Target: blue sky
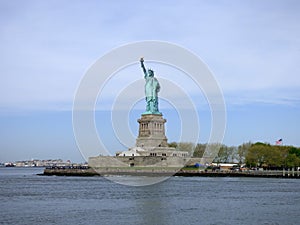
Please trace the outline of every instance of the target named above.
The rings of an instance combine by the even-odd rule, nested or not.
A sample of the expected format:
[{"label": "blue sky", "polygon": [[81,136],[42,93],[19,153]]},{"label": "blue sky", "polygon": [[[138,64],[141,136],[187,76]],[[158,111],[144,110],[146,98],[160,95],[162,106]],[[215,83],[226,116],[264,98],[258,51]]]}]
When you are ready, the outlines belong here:
[{"label": "blue sky", "polygon": [[[72,107],[74,95],[81,80],[88,68],[100,57],[112,49],[130,42],[149,40],[159,40],[175,43],[195,53],[209,66],[223,92],[227,110],[227,126],[223,144],[236,145],[249,141],[260,141],[273,143],[281,137],[286,145],[300,146],[300,75],[300,24],[300,1],[282,0],[206,1],[36,1],[0,1],[0,162],[36,158],[62,158],[80,162],[84,161],[76,145],[72,125]],[[110,85],[97,105],[96,121],[100,134],[104,129],[104,142],[112,151],[124,148],[113,135],[113,131],[109,122],[110,115],[109,107],[115,96],[114,90],[120,87],[120,75],[112,79]],[[189,88],[191,97],[198,107],[201,126],[200,141],[205,143],[209,135],[210,125],[210,112],[202,94],[195,89]],[[176,129],[178,123],[176,115],[167,104],[162,104],[163,113],[168,120],[167,126],[169,141],[176,141],[179,135]],[[137,130],[136,118],[143,111],[138,106],[130,119],[130,124],[133,134]],[[168,71],[158,65],[152,64],[158,78],[161,74],[168,77]],[[183,88],[191,87],[188,81],[181,82]],[[138,67],[135,75],[139,76],[141,72]],[[135,74],[135,67],[127,69]]]}]

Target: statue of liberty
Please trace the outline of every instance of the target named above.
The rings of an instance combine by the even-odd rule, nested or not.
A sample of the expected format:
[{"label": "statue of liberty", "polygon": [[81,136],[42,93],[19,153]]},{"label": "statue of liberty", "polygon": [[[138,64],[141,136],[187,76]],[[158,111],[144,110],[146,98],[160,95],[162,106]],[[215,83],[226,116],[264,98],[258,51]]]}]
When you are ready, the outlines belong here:
[{"label": "statue of liberty", "polygon": [[160,85],[158,81],[154,76],[154,71],[150,69],[146,70],[144,64],[144,60],[142,57],[140,60],[142,69],[143,69],[145,81],[146,81],[145,86],[146,107],[146,111],[142,114],[161,114],[158,109],[158,93],[160,90]]}]

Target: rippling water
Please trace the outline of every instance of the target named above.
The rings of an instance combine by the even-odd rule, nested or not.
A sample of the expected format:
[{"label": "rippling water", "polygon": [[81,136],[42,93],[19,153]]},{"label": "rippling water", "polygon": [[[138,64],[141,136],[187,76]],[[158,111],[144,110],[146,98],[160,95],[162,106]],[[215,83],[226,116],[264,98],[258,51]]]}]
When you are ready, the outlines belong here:
[{"label": "rippling water", "polygon": [[[32,168],[0,168],[0,224],[123,224],[181,224],[300,224],[300,180],[296,179],[250,178],[216,178],[194,177],[173,177],[161,183],[149,186],[139,187],[126,186],[114,183],[102,177],[47,177],[34,175],[42,172],[42,169]],[[121,179],[134,179],[128,176]]]}]

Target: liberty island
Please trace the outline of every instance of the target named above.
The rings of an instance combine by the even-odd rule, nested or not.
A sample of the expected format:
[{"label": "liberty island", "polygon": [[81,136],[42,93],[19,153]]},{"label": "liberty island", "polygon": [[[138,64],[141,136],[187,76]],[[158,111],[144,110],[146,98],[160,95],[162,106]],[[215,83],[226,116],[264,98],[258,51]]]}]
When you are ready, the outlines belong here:
[{"label": "liberty island", "polygon": [[89,166],[95,169],[100,168],[108,168],[123,167],[121,168],[135,167],[168,168],[179,169],[188,164],[195,165],[196,162],[200,164],[201,158],[191,158],[192,152],[183,151],[168,146],[168,140],[165,133],[165,124],[167,120],[163,118],[163,114],[159,110],[159,99],[158,94],[161,89],[160,83],[154,75],[154,71],[151,69],[145,69],[144,58],[140,58],[140,65],[144,74],[145,84],[144,88],[146,105],[145,110],[137,121],[139,125],[138,137],[136,139],[136,145],[125,151],[118,151],[115,156],[100,156],[90,157],[88,162]]},{"label": "liberty island", "polygon": [[[197,155],[199,157],[193,157],[193,151],[184,151],[179,147],[174,148],[169,145],[165,130],[165,126],[167,121],[163,116],[159,109],[159,99],[158,94],[161,89],[161,86],[152,69],[146,69],[143,57],[139,60],[145,82],[144,89],[146,106],[145,111],[141,113],[141,117],[137,119],[139,126],[137,138],[134,146],[124,151],[120,151],[116,152],[115,156],[90,156],[88,162],[88,166],[85,170],[81,170],[74,169],[66,170],[66,168],[46,168],[43,175],[77,175],[84,176],[105,175],[138,175],[145,175],[152,174],[160,176],[162,175],[191,176],[230,176],[267,177],[294,178],[300,178],[300,170],[291,169],[286,171],[284,168],[276,171],[251,171],[244,169],[237,171],[235,165],[231,163],[222,165],[222,163],[212,163],[215,157],[209,154]],[[211,172],[206,169],[210,166]]]}]

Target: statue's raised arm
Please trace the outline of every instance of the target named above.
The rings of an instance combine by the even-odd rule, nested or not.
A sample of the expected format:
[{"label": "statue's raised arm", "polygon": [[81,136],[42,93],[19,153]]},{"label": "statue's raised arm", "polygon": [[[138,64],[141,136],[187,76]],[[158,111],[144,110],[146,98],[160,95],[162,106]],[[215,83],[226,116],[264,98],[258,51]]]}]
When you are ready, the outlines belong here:
[{"label": "statue's raised arm", "polygon": [[141,66],[143,70],[145,77],[149,76],[148,75],[147,71],[144,65],[144,61],[143,56],[141,59],[140,57]]}]

